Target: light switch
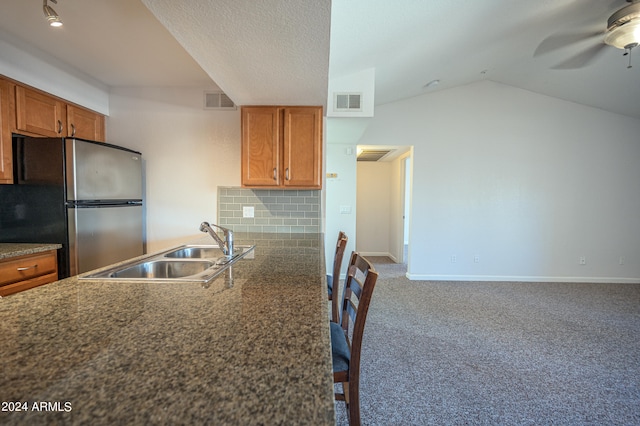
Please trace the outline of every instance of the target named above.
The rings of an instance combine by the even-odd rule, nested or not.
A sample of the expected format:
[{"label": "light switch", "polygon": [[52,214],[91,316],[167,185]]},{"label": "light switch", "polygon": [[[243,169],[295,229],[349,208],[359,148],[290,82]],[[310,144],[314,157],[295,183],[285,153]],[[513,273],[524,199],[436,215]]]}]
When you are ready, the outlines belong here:
[{"label": "light switch", "polygon": [[341,205],[340,208],[340,214],[350,214],[351,212],[351,206],[347,205]]},{"label": "light switch", "polygon": [[243,218],[253,218],[254,216],[254,206],[243,206]]}]

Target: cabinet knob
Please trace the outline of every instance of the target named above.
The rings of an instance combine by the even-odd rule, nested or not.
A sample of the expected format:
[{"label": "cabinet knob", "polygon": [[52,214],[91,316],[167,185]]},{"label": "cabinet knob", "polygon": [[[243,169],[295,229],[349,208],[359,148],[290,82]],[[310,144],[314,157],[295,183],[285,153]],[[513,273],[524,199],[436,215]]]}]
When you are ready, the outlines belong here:
[{"label": "cabinet knob", "polygon": [[71,124],[71,130],[72,128],[71,137],[74,137],[76,132],[76,129],[74,124]]},{"label": "cabinet knob", "polygon": [[285,178],[286,180],[290,180],[289,175],[289,168],[286,168],[285,173]]},{"label": "cabinet knob", "polygon": [[63,129],[62,121],[61,120],[57,120],[58,124],[58,133],[61,134]]},{"label": "cabinet knob", "polygon": [[273,180],[276,181],[277,179],[277,168],[273,168]]}]

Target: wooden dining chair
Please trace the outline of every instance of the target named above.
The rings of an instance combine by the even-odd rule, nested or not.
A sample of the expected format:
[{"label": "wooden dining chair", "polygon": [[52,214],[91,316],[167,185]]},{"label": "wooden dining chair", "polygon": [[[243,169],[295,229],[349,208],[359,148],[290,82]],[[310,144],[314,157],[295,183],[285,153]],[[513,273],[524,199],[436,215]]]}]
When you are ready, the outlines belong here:
[{"label": "wooden dining chair", "polygon": [[339,300],[338,291],[342,264],[344,252],[348,241],[348,237],[344,232],[340,231],[337,240],[332,275],[327,275],[328,293],[328,300],[332,302],[331,313],[331,321],[338,323],[339,321]]},{"label": "wooden dining chair", "polygon": [[[350,425],[360,425],[359,380],[362,341],[365,323],[370,302],[378,275],[370,262],[356,252],[352,252],[342,297],[341,318],[340,323],[330,322],[334,383],[342,383],[342,393],[335,392],[335,400],[345,401]],[[353,322],[353,328],[350,334],[349,326]]]}]

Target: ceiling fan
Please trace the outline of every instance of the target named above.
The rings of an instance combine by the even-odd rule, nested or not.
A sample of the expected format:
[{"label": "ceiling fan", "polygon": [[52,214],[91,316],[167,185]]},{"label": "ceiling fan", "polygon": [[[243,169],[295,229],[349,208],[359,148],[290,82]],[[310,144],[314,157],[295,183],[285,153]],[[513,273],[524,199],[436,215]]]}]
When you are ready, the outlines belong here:
[{"label": "ceiling fan", "polygon": [[606,30],[602,31],[586,33],[567,33],[548,37],[539,45],[534,53],[534,57],[577,43],[589,40],[594,44],[568,59],[553,67],[555,69],[574,69],[581,68],[591,63],[609,46],[625,50],[624,55],[629,57],[629,63],[627,68],[631,68],[631,51],[640,44],[640,0],[626,0],[629,4],[614,12],[608,19]]}]

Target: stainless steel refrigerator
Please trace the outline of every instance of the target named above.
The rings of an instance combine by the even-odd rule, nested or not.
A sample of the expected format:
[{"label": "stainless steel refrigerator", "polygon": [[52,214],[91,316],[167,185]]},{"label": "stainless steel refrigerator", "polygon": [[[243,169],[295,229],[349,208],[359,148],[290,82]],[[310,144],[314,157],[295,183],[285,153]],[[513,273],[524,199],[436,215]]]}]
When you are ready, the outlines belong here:
[{"label": "stainless steel refrigerator", "polygon": [[0,185],[0,242],[60,243],[64,247],[58,253],[60,279],[144,254],[143,170],[141,153],[118,146],[72,138],[37,138],[13,135],[14,185]]}]

